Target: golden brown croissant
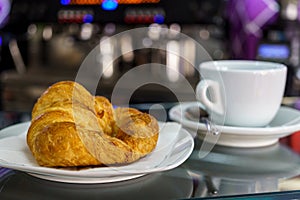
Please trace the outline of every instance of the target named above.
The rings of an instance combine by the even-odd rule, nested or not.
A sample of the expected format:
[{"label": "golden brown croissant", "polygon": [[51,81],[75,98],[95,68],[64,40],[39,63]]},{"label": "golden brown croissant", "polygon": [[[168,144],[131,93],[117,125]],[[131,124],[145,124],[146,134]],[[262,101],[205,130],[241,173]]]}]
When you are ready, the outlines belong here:
[{"label": "golden brown croissant", "polygon": [[94,97],[83,87],[77,83],[69,81],[62,81],[53,85],[46,90],[37,101],[32,111],[32,120],[27,135],[27,143],[32,153],[39,165],[51,167],[68,167],[81,166],[127,164],[137,160],[153,151],[157,143],[159,130],[157,120],[150,115],[131,108],[118,108],[114,110],[109,100],[104,97],[98,96]]}]

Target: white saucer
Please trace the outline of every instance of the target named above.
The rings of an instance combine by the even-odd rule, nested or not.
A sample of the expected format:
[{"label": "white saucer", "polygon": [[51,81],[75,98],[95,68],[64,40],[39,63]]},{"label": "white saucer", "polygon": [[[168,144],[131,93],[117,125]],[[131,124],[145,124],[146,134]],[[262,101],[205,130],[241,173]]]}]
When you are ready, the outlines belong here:
[{"label": "white saucer", "polygon": [[[258,147],[270,145],[276,143],[281,138],[287,136],[296,132],[300,130],[300,111],[289,107],[282,106],[274,118],[268,126],[264,127],[242,127],[224,126],[216,125],[216,128],[221,132],[217,142],[217,144],[226,146],[237,147]],[[199,138],[204,138],[207,130],[205,124],[190,120],[185,117],[185,113],[188,108],[198,106],[203,106],[198,102],[185,102],[175,106],[169,111],[169,118],[180,123],[187,129],[193,133],[198,133]]]}]

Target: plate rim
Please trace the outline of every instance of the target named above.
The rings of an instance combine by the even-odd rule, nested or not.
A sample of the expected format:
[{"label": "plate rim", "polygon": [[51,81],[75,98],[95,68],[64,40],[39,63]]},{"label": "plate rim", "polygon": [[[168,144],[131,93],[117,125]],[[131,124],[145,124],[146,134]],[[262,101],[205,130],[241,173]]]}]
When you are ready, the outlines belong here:
[{"label": "plate rim", "polygon": [[107,178],[101,177],[96,178],[86,177],[87,178],[83,177],[77,178],[79,177],[73,178],[75,177],[56,176],[40,174],[30,173],[24,172],[32,176],[40,179],[58,182],[67,183],[87,184],[96,184],[107,183],[111,183],[129,180],[141,177],[147,175],[145,174],[137,174],[125,176],[119,176]]}]

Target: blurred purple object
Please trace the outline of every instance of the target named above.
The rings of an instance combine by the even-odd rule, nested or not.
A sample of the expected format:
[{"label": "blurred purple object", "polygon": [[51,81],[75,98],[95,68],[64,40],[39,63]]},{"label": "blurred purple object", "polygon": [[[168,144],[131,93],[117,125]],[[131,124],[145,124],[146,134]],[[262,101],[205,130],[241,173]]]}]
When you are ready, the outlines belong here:
[{"label": "blurred purple object", "polygon": [[297,108],[295,109],[300,110],[300,99],[299,99],[294,103],[293,107],[294,105],[294,108]]},{"label": "blurred purple object", "polygon": [[12,171],[11,169],[0,167],[0,178]]},{"label": "blurred purple object", "polygon": [[[298,14],[299,12],[300,14],[300,2],[298,2],[297,7]],[[300,20],[300,15],[299,13],[297,18],[298,20],[299,22]]]},{"label": "blurred purple object", "polygon": [[279,5],[276,0],[229,0],[227,9],[228,17],[230,25],[230,34],[232,54],[232,58],[237,59],[255,59],[256,55],[256,49],[259,41],[262,37],[262,31],[264,27],[275,22],[278,16],[279,10]]},{"label": "blurred purple object", "polygon": [[7,20],[11,7],[11,1],[9,0],[0,0],[0,28],[1,28],[6,24]]}]

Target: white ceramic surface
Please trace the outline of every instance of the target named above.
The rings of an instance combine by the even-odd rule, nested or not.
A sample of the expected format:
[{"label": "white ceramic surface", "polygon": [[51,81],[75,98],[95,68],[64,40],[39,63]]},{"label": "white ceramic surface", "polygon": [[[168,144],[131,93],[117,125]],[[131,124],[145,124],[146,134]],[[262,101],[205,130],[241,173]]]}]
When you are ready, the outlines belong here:
[{"label": "white ceramic surface", "polygon": [[[237,147],[258,147],[270,145],[276,143],[281,138],[287,136],[300,130],[300,111],[289,107],[280,107],[274,118],[267,126],[263,127],[246,127],[224,126],[216,125],[216,128],[221,132],[217,144],[226,146]],[[198,106],[204,107],[201,103],[197,102],[185,102],[173,107],[169,112],[170,119],[171,119],[180,123],[188,130],[195,134],[197,133],[200,138],[204,138],[206,132],[206,128],[205,124],[190,120],[185,117],[185,113],[188,108]]]},{"label": "white ceramic surface", "polygon": [[193,149],[194,145],[193,137],[177,123],[159,123],[160,127],[160,133],[157,145],[154,151],[150,154],[134,163],[122,166],[106,167],[96,167],[77,171],[72,170],[42,167],[37,164],[26,143],[26,135],[30,122],[26,122],[11,126],[0,131],[0,166],[26,172],[37,177],[54,181],[77,183],[98,183],[111,182],[132,179],[146,174],[173,169],[183,163],[190,155]]},{"label": "white ceramic surface", "polygon": [[207,109],[207,110],[218,125],[246,126],[253,127],[264,126],[270,122],[277,112],[280,106],[282,99],[285,86],[287,69],[285,65],[278,63],[258,61],[232,60],[225,60],[221,61],[216,61],[204,62],[199,66],[200,74],[202,78],[196,89],[197,98]]}]

